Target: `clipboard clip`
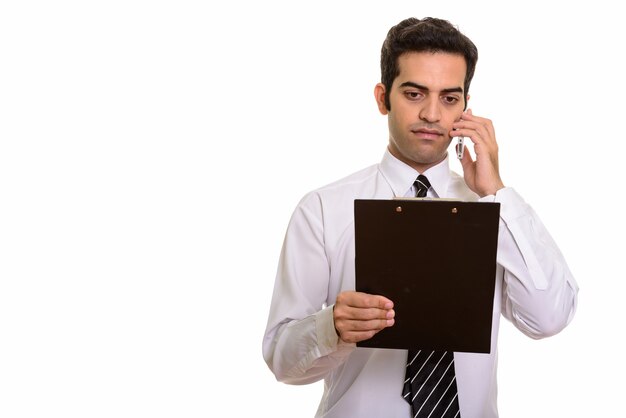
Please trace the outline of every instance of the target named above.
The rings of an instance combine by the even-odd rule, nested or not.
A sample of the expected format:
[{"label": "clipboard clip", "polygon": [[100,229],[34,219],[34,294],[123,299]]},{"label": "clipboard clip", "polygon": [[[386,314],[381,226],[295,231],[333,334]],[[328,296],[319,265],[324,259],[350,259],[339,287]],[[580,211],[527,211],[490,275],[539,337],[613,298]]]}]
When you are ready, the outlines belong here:
[{"label": "clipboard clip", "polygon": [[[395,209],[395,210],[397,213],[401,213],[403,209],[402,206],[397,206]],[[451,214],[457,214],[458,212],[458,208],[456,207],[451,208]]]}]

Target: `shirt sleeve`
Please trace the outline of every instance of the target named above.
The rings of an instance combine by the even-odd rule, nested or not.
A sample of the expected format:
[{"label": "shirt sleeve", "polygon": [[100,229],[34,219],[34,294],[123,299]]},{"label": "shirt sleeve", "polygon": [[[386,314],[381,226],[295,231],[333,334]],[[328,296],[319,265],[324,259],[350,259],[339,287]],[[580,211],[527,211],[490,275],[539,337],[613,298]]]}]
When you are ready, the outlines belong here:
[{"label": "shirt sleeve", "polygon": [[333,318],[333,305],[327,305],[330,267],[325,253],[322,208],[319,198],[316,194],[310,194],[301,201],[291,218],[284,241],[279,263],[268,321],[263,343],[263,354],[266,362],[279,381],[294,384],[306,384],[322,379],[328,372],[344,362],[346,358],[354,349],[355,345],[342,342],[336,334]]},{"label": "shirt sleeve", "polygon": [[495,196],[487,196],[481,201],[492,201],[501,203],[497,261],[504,268],[502,303],[502,314],[525,334],[536,339],[547,337],[560,332],[572,319],[576,310],[578,287],[561,252],[543,224],[534,211],[513,188],[504,188],[497,192]]}]

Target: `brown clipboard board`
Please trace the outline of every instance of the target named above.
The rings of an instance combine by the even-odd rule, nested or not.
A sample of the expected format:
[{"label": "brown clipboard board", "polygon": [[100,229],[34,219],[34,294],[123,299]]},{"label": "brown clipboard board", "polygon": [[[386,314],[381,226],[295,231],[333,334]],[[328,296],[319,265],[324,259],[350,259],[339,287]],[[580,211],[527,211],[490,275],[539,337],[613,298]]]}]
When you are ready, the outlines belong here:
[{"label": "brown clipboard board", "polygon": [[443,350],[462,352],[490,353],[500,203],[470,202],[436,199],[407,199],[377,200],[357,199],[354,203],[355,216],[356,290],[365,293],[384,295],[394,302],[395,324],[377,333],[373,338],[357,343],[358,347]]}]

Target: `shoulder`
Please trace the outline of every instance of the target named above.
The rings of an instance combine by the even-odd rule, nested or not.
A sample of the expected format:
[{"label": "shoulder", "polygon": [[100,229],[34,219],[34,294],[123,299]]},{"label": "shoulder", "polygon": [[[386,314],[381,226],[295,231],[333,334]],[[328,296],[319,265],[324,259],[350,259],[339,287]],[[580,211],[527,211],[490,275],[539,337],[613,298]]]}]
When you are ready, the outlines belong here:
[{"label": "shoulder", "polygon": [[331,210],[336,210],[348,206],[352,209],[352,203],[355,199],[367,194],[375,187],[379,174],[379,164],[374,164],[370,166],[306,193],[298,205],[298,209],[309,211],[319,212]]},{"label": "shoulder", "polygon": [[379,164],[375,164],[346,176],[340,179],[311,191],[304,196],[303,200],[316,196],[323,199],[330,199],[337,198],[343,195],[349,195],[354,197],[358,196],[360,190],[364,187],[366,187],[375,181],[379,171]]}]

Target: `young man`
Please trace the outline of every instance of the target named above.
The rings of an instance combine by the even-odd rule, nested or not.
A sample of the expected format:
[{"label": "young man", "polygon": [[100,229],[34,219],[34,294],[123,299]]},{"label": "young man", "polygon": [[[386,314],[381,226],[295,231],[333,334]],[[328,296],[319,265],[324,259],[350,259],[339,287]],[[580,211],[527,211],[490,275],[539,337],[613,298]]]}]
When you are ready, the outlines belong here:
[{"label": "young man", "polygon": [[[468,91],[477,59],[477,50],[473,43],[447,21],[430,18],[420,20],[410,18],[391,28],[383,45],[381,57],[382,82],[375,86],[375,99],[381,114],[388,116],[389,144],[381,162],[334,183],[307,194],[298,205],[289,224],[281,254],[263,347],[264,359],[279,381],[294,384],[304,384],[324,379],[324,393],[317,412],[318,417],[406,417],[415,416],[479,418],[497,417],[496,386],[497,339],[500,313],[525,334],[536,339],[556,334],[570,322],[575,312],[578,288],[558,248],[535,213],[513,189],[504,185],[499,173],[497,141],[491,120],[474,115],[467,107]],[[420,352],[408,354],[406,350],[358,348],[355,344],[394,324],[394,302],[383,296],[355,292],[354,200],[414,196],[421,187],[429,197],[497,202],[501,204],[491,348],[491,354]],[[475,159],[466,151],[462,159],[463,177],[450,171],[447,150],[453,136],[463,136],[473,142]],[[429,371],[425,382],[416,387],[409,387],[418,374],[407,367],[407,361]],[[442,395],[436,394],[438,382],[445,382]],[[428,235],[415,238],[429,241]]]}]

